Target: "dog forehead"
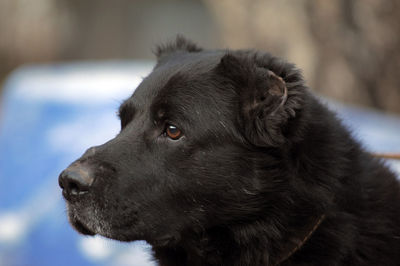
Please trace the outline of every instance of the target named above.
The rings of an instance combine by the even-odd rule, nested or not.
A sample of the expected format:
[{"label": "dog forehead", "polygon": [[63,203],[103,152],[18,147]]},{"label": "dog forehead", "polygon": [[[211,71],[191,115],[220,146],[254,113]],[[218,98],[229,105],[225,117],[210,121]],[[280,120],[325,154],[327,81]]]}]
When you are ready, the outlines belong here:
[{"label": "dog forehead", "polygon": [[131,98],[135,103],[136,107],[143,108],[149,107],[144,105],[167,98],[171,99],[182,94],[187,95],[192,93],[197,94],[199,89],[205,89],[204,84],[205,86],[210,79],[210,74],[222,57],[222,53],[218,51],[207,51],[201,53],[191,54],[190,53],[173,55],[161,64],[157,65],[149,75],[140,84]]}]

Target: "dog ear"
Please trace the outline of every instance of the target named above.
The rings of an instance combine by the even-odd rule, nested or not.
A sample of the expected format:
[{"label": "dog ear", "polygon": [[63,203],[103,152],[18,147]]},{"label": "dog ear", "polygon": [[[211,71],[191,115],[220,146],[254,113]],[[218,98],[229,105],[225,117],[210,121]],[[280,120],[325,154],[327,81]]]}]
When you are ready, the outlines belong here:
[{"label": "dog ear", "polygon": [[175,40],[175,41],[164,44],[161,44],[157,46],[154,52],[154,53],[157,57],[158,60],[167,55],[178,51],[191,52],[198,52],[203,50],[199,47],[193,42],[178,34]]},{"label": "dog ear", "polygon": [[270,66],[256,62],[256,57],[242,56],[236,56],[231,54],[227,54],[222,57],[217,69],[218,72],[233,81],[234,85],[237,90],[240,97],[240,116],[239,120],[244,134],[247,139],[256,146],[269,147],[276,147],[284,144],[287,140],[285,133],[290,119],[295,117],[302,107],[303,98],[302,91],[304,91],[303,80],[299,72],[293,66],[282,61],[278,62],[270,62]]}]

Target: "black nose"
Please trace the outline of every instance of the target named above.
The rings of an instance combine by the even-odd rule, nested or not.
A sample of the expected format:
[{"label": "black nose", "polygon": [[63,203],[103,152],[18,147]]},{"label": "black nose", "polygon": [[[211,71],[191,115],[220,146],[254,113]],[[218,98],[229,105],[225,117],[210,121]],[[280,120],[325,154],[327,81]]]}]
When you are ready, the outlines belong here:
[{"label": "black nose", "polygon": [[84,168],[80,167],[69,167],[60,174],[59,179],[59,185],[63,190],[63,194],[66,199],[69,200],[73,197],[79,196],[88,193],[90,189],[90,187],[93,182],[93,178],[88,170]]}]

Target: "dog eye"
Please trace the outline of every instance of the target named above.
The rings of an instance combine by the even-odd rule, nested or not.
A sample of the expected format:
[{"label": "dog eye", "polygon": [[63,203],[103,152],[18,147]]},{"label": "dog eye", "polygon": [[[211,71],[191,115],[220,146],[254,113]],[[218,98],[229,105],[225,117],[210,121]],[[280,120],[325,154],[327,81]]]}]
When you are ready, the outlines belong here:
[{"label": "dog eye", "polygon": [[169,124],[167,124],[165,131],[165,135],[174,140],[175,140],[179,139],[182,135],[182,131],[180,129],[173,125]]}]

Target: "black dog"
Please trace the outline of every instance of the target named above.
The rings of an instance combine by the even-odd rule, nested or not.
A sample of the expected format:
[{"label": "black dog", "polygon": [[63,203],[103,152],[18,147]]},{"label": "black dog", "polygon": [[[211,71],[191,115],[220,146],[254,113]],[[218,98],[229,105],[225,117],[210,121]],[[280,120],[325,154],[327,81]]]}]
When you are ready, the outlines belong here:
[{"label": "black dog", "polygon": [[153,71],[120,107],[121,131],[116,137],[103,145],[91,148],[59,176],[59,181],[67,203],[70,222],[80,232],[87,235],[99,234],[106,237],[123,241],[145,240],[152,245],[155,258],[163,265],[400,265],[400,187],[395,175],[386,168],[383,163],[368,154],[334,115],[313,96],[305,85],[299,71],[291,64],[265,53],[250,51],[203,50],[183,38],[177,38],[175,43],[159,47],[157,51],[158,62]]}]

